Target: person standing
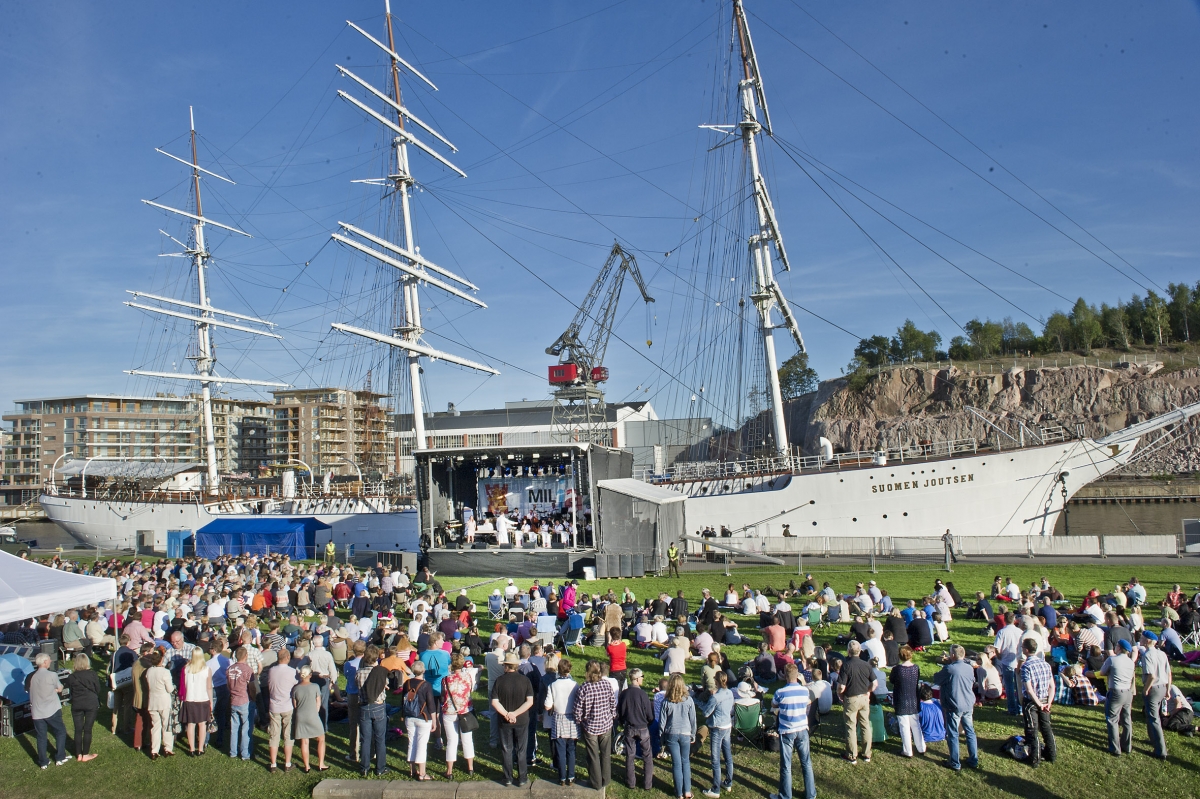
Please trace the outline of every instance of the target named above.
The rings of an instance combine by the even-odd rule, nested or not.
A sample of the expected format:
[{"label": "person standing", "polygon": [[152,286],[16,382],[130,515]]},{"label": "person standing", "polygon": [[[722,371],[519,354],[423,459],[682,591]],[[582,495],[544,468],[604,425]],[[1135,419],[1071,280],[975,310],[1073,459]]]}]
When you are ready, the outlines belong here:
[{"label": "person standing", "polygon": [[373,755],[376,763],[376,775],[387,774],[386,755],[386,733],[387,725],[386,702],[389,673],[379,665],[380,653],[375,645],[367,645],[355,674],[360,704],[359,723],[359,741],[361,749],[360,767],[362,776],[368,776]]},{"label": "person standing", "polygon": [[251,760],[252,723],[250,709],[252,705],[249,692],[254,676],[253,670],[248,663],[248,650],[242,645],[235,653],[235,662],[225,671],[230,700],[229,757],[235,758],[240,756],[243,761]]},{"label": "person standing", "polygon": [[901,739],[901,755],[912,759],[914,746],[917,752],[923,754],[927,751],[920,723],[920,701],[917,694],[917,690],[920,679],[919,667],[912,662],[913,652],[907,644],[899,648],[899,656],[900,663],[892,668],[890,678],[893,691],[893,704]]},{"label": "person standing", "polygon": [[[1054,692],[1054,682],[1051,667],[1039,653],[1040,643],[1034,638],[1025,638],[1021,646],[1025,659],[1020,668],[1026,743],[1029,749],[1029,763],[1034,768],[1039,767],[1044,753],[1047,762],[1052,763],[1056,760],[1056,745],[1050,715]],[[1039,732],[1043,741],[1039,745]]]},{"label": "person standing", "polygon": [[847,743],[845,758],[852,764],[858,764],[858,730],[862,730],[863,742],[863,762],[870,763],[873,739],[870,718],[869,698],[879,685],[869,664],[861,659],[861,645],[856,641],[851,641],[848,646],[846,658],[839,673],[838,693],[843,705]]},{"label": "person standing", "polygon": [[[360,764],[361,743],[359,739],[360,721],[360,700],[356,675],[358,669],[361,664],[366,645],[362,640],[355,640],[351,645],[353,649],[353,657],[345,661],[343,665],[343,670],[346,680],[346,694],[348,721],[347,746],[347,760],[354,764]],[[339,583],[340,587],[346,583]]]},{"label": "person standing", "polygon": [[676,542],[672,542],[667,549],[668,563],[668,577],[673,573],[676,578],[680,578],[680,551]]},{"label": "person standing", "polygon": [[424,661],[418,660],[411,665],[412,677],[406,681],[403,687],[403,710],[407,734],[409,739],[408,762],[410,766],[410,777],[420,781],[427,781],[432,779],[426,772],[428,742],[437,728],[438,709],[439,703],[435,698],[431,683],[425,677],[427,670]]},{"label": "person standing", "polygon": [[1130,656],[1132,649],[1130,641],[1121,639],[1117,641],[1113,652],[1106,660],[1100,670],[1100,675],[1106,677],[1108,690],[1105,703],[1106,722],[1108,737],[1108,747],[1110,754],[1115,756],[1132,753],[1132,702],[1135,665]]},{"label": "person standing", "polygon": [[197,647],[192,650],[190,659],[182,670],[181,679],[184,700],[181,712],[181,723],[185,726],[188,740],[189,755],[195,756],[204,754],[209,722],[212,720],[212,703],[213,697],[212,674],[208,668],[203,650]]},{"label": "person standing", "polygon": [[295,669],[290,664],[291,657],[288,649],[284,648],[278,651],[276,664],[269,669],[267,675],[269,727],[269,771],[274,774],[277,770],[277,761],[279,745],[282,737],[284,749],[284,771],[289,772],[292,767],[291,759],[294,740],[292,734],[292,717],[293,713],[292,692],[298,681]]},{"label": "person standing", "polygon": [[1142,672],[1144,695],[1144,708],[1149,740],[1154,749],[1153,756],[1158,759],[1166,760],[1168,755],[1162,724],[1162,710],[1172,684],[1172,673],[1169,661],[1165,653],[1158,648],[1158,636],[1147,629],[1142,634],[1142,650],[1140,660]]},{"label": "person standing", "polygon": [[653,789],[654,765],[654,754],[651,741],[650,728],[654,721],[654,713],[653,704],[643,689],[644,674],[641,669],[634,669],[629,672],[628,684],[618,700],[617,715],[624,728],[623,738],[626,763],[626,784],[631,790],[636,788],[636,774],[637,746],[641,747],[644,774],[643,785],[645,790]]},{"label": "person standing", "polygon": [[691,789],[690,750],[695,741],[697,730],[695,705],[690,695],[682,674],[672,674],[668,682],[665,701],[661,705],[659,727],[661,740],[672,761],[673,779],[676,799],[691,799],[693,795]]},{"label": "person standing", "polygon": [[[124,735],[131,735],[133,727],[133,705],[134,683],[131,677],[133,664],[138,660],[138,654],[131,646],[131,640],[127,633],[122,632],[119,638],[119,647],[111,658],[109,671],[110,685],[114,692],[114,712],[112,716],[112,731],[115,735],[119,731]],[[130,679],[124,681],[118,686],[113,676],[128,670]]]},{"label": "person standing", "polygon": [[[731,744],[732,720],[734,697],[728,686],[728,675],[721,670],[714,675],[714,690],[701,708],[708,720],[711,764],[713,773],[713,788],[702,793],[710,799],[719,799],[722,790],[731,791],[733,786],[733,761]],[[722,759],[725,765],[725,773],[722,775]]]},{"label": "person standing", "polygon": [[317,742],[318,771],[326,771],[325,758],[326,747],[325,730],[320,717],[320,688],[312,682],[313,669],[310,665],[300,667],[298,674],[299,682],[292,690],[293,712],[293,726],[292,737],[299,741],[304,773],[310,773],[310,747],[309,740],[315,738]]},{"label": "person standing", "polygon": [[34,660],[36,669],[28,679],[27,689],[30,696],[31,713],[37,737],[38,758],[39,766],[43,770],[47,769],[49,762],[47,758],[48,734],[52,730],[55,734],[56,748],[55,765],[64,765],[70,758],[66,751],[66,729],[63,719],[60,695],[63,691],[63,687],[56,673],[50,670],[50,657],[44,653],[39,653]]},{"label": "person standing", "polygon": [[[492,695],[491,705],[499,720],[499,734],[505,785],[520,787],[525,784],[528,769],[527,758],[529,711],[533,704],[534,692],[532,684],[526,676],[519,673],[520,659],[516,653],[508,652],[503,661],[504,672],[497,680]],[[513,780],[514,755],[517,763],[517,780]]]},{"label": "person standing", "polygon": [[999,630],[994,640],[994,645],[998,653],[995,662],[1003,681],[1007,704],[1008,715],[1021,715],[1021,706],[1018,697],[1018,687],[1016,675],[1016,668],[1020,653],[1023,630],[1014,624],[1015,618],[1011,610],[1003,613],[1004,627]]},{"label": "person standing", "polygon": [[[974,691],[975,675],[973,666],[966,659],[966,651],[961,645],[954,645],[951,650],[953,659],[935,676],[935,683],[941,687],[940,696],[950,758],[948,766],[956,772],[961,770],[959,735],[960,725],[966,736],[968,754],[966,765],[975,769],[979,766],[977,740],[973,724],[973,712],[976,699]],[[923,734],[919,726],[916,734]]]},{"label": "person standing", "polygon": [[569,659],[561,658],[557,667],[557,679],[548,684],[543,707],[551,713],[553,721],[553,736],[560,781],[560,786],[571,786],[575,778],[576,754],[576,745],[578,737],[578,727],[574,720],[574,702],[578,686],[571,674],[572,665]]},{"label": "person standing", "polygon": [[590,787],[602,791],[611,781],[612,730],[616,715],[616,696],[610,685],[604,678],[600,662],[592,659],[587,663],[585,683],[578,688],[575,698],[574,720],[582,732],[588,765]]},{"label": "person standing", "polygon": [[474,681],[464,669],[466,662],[464,655],[458,651],[451,656],[450,673],[443,680],[442,689],[443,702],[441,710],[443,726],[446,738],[446,779],[453,779],[453,769],[460,741],[463,755],[467,765],[466,772],[469,778],[474,776],[473,762],[475,755],[473,739],[473,729],[464,729],[465,725],[459,721],[469,715],[473,716],[471,695]]},{"label": "person standing", "polygon": [[98,677],[91,668],[90,660],[86,654],[76,654],[73,659],[73,672],[67,677],[65,686],[69,689],[74,731],[75,758],[81,763],[95,759],[98,755],[90,753],[92,732],[102,690]]},{"label": "person standing", "polygon": [[816,788],[811,759],[808,719],[811,697],[808,688],[800,683],[799,668],[794,664],[789,664],[784,671],[787,684],[775,691],[773,705],[777,713],[777,729],[780,740],[779,792],[770,795],[769,799],[792,799],[792,759],[794,752],[800,759],[805,799],[816,799]]},{"label": "person standing", "polygon": [[154,651],[148,657],[149,667],[144,671],[146,712],[148,717],[149,730],[150,756],[152,761],[157,760],[161,746],[163,756],[170,757],[174,755],[174,735],[171,729],[171,716],[175,687],[169,671],[165,666],[165,658],[161,651]]}]

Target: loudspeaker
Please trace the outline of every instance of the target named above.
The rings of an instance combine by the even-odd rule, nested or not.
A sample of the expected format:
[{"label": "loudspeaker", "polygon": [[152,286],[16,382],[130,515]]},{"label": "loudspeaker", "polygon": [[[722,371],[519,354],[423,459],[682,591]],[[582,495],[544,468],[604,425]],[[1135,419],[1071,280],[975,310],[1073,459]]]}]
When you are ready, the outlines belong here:
[{"label": "loudspeaker", "polygon": [[559,550],[566,549],[566,545],[560,541],[554,540],[556,541],[552,541],[551,548]]},{"label": "loudspeaker", "polygon": [[511,543],[505,543],[507,544],[503,544],[499,545],[499,549],[505,550],[509,550],[513,549],[513,547]]},{"label": "loudspeaker", "polygon": [[483,550],[487,550],[488,546],[487,542],[477,541],[472,544],[472,549]]}]

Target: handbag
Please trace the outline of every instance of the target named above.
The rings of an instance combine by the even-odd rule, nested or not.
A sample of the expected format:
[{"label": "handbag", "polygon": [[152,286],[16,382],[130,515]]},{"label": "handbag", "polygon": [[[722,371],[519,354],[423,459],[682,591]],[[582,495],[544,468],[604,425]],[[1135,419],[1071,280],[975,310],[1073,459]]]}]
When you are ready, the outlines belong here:
[{"label": "handbag", "polygon": [[457,704],[452,693],[448,693],[449,698],[456,715],[456,723],[459,734],[471,733],[475,731],[479,728],[479,722],[472,709],[470,709],[464,714],[460,714]]}]

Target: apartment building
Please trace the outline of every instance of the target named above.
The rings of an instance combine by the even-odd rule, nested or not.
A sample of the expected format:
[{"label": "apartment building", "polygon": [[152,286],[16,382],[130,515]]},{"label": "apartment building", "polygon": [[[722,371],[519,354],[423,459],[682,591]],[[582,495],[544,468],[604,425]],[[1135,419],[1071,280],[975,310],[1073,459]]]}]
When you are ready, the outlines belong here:
[{"label": "apartment building", "polygon": [[389,430],[391,409],[386,403],[387,395],[367,391],[341,388],[312,388],[275,391],[273,457],[277,465],[291,464],[310,467],[314,475],[356,475],[360,469],[364,477],[373,472],[387,473],[389,469]]},{"label": "apartment building", "polygon": [[[268,465],[272,459],[268,444],[268,428],[273,424],[274,404],[268,401],[222,397],[213,397],[212,404],[214,435],[219,473],[226,474],[248,472],[254,477],[260,467]],[[198,417],[195,423],[198,431],[203,427]],[[199,396],[192,398],[199,408]],[[259,431],[259,435],[252,435],[247,431]],[[243,452],[243,445],[249,446],[249,451]]]},{"label": "apartment building", "polygon": [[15,403],[15,411],[0,418],[12,424],[10,443],[3,449],[3,473],[9,484],[15,486],[38,486],[51,477],[52,470],[59,461],[71,458],[133,458],[177,460],[197,460],[199,455],[195,423],[198,414],[194,399],[162,394],[151,397],[129,397],[114,395],[84,395],[43,399],[20,400]]}]

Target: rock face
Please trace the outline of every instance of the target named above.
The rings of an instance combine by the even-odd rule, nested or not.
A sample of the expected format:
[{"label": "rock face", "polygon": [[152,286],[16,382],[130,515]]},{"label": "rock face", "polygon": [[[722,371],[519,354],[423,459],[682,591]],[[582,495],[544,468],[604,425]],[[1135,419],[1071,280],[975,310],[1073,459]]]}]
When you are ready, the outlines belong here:
[{"label": "rock face", "polygon": [[[1127,365],[1114,369],[1087,366],[1029,369],[1014,368],[998,374],[964,373],[953,367],[939,370],[900,367],[880,373],[858,392],[850,389],[844,377],[822,383],[817,392],[788,403],[789,438],[807,454],[817,454],[819,437],[829,438],[837,451],[850,452],[964,438],[1001,439],[1006,447],[1011,442],[967,409],[973,408],[1014,438],[1020,439],[1020,423],[1033,430],[1062,426],[1072,433],[1081,428],[1084,436],[1100,436],[1200,400],[1200,368],[1161,374],[1158,365],[1140,366]],[[1194,417],[1180,436],[1128,468],[1136,473],[1200,472],[1200,422]],[[1161,432],[1144,439],[1138,449],[1152,449]]]}]

